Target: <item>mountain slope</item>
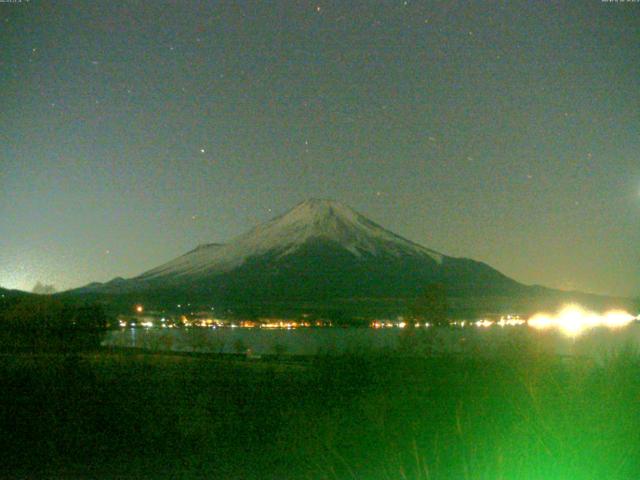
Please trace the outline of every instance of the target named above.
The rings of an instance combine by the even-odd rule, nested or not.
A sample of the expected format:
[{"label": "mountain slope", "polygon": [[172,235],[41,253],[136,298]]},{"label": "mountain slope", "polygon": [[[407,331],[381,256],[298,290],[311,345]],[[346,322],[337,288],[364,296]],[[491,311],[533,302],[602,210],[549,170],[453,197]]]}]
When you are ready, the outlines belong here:
[{"label": "mountain slope", "polygon": [[399,296],[414,295],[428,283],[445,282],[458,289],[479,288],[483,290],[512,289],[519,285],[486,265],[470,260],[448,257],[396,235],[344,205],[330,200],[312,199],[303,202],[288,212],[256,227],[226,244],[211,244],[203,245],[169,262],[129,280],[115,279],[105,284],[90,284],[84,290],[119,292],[188,288],[193,295],[240,299],[248,294],[251,298],[308,299],[350,298],[356,296]]},{"label": "mountain slope", "polygon": [[301,203],[288,212],[256,227],[226,244],[211,244],[203,245],[167,263],[127,280],[119,278],[103,284],[91,284],[69,293],[76,294],[106,295],[123,299],[151,299],[154,303],[165,304],[191,302],[212,305],[228,305],[267,310],[267,306],[286,305],[285,311],[313,305],[359,304],[361,309],[375,304],[396,305],[400,303],[408,304],[430,284],[439,283],[445,286],[453,308],[462,309],[479,307],[483,311],[493,311],[521,306],[533,297],[566,298],[565,293],[522,285],[483,263],[468,259],[449,257],[398,236],[342,204],[333,201],[312,199]]},{"label": "mountain slope", "polygon": [[358,259],[368,255],[376,257],[386,256],[399,257],[407,255],[428,258],[438,262],[442,262],[443,255],[411,242],[388,231],[347,207],[339,203],[326,200],[311,199],[302,203],[289,212],[255,228],[226,245],[212,244],[202,246],[168,263],[140,275],[137,279],[148,280],[168,276],[201,276],[227,272],[242,265],[250,259],[264,255],[281,259],[296,253],[308,242],[319,240],[338,245]]},{"label": "mountain slope", "polygon": [[32,296],[33,294],[29,292],[18,290],[7,289],[0,287],[0,297],[3,298],[8,298],[21,297]]}]

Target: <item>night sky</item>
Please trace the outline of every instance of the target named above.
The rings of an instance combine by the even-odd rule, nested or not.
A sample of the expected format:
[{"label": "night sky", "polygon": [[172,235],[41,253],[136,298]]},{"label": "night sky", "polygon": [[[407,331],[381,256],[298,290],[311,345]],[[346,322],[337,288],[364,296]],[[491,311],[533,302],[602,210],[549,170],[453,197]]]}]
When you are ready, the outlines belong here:
[{"label": "night sky", "polygon": [[276,2],[36,1],[0,4],[0,287],[30,290],[38,281],[64,289],[118,276],[131,277],[204,243],[225,241],[313,196],[339,200],[400,235],[444,253],[484,261],[517,280],[561,288],[622,295],[640,294],[640,3],[609,3],[598,0],[556,2],[282,1]]}]

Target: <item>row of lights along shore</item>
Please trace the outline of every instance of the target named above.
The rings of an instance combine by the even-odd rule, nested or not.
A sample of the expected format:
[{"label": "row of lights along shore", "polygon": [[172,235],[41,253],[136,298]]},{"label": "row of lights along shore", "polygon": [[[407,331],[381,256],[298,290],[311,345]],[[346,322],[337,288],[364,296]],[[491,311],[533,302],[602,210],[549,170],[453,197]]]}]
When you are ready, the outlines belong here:
[{"label": "row of lights along shore", "polygon": [[[472,320],[456,320],[449,324],[454,327],[476,327],[480,328],[499,327],[513,327],[526,325],[537,330],[557,329],[570,336],[575,336],[593,328],[602,327],[613,329],[623,328],[635,321],[640,321],[640,316],[634,316],[624,310],[611,310],[601,314],[589,311],[577,305],[572,304],[566,306],[555,314],[539,313],[533,315],[526,320],[517,315],[510,315],[502,316],[496,320],[484,319]],[[182,327],[241,328],[292,329],[315,327],[329,327],[333,326],[332,322],[327,320],[311,320],[307,318],[300,320],[278,319],[268,318],[257,320],[250,320],[232,321],[200,316],[189,318],[185,315],[181,315],[176,319],[163,316],[157,319],[151,315],[143,317],[144,309],[143,305],[138,304],[133,308],[137,316],[132,319],[120,317],[119,326],[123,328],[140,326],[147,328],[153,327],[170,328]],[[411,322],[399,316],[396,320],[374,320],[369,323],[369,327],[376,329],[395,328],[428,328],[434,326],[429,322]]]}]

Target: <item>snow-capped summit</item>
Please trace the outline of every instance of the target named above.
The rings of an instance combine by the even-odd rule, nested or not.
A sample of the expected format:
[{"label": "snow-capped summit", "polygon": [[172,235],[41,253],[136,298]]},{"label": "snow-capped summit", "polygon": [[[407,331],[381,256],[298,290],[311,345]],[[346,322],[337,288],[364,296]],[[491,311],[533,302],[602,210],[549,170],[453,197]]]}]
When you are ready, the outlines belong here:
[{"label": "snow-capped summit", "polygon": [[323,305],[334,308],[337,301],[362,302],[368,309],[372,299],[389,305],[401,298],[415,298],[426,286],[436,283],[445,285],[451,296],[482,297],[488,295],[509,295],[521,291],[522,286],[485,264],[468,259],[445,256],[395,234],[341,203],[323,199],[310,199],[300,203],[289,211],[255,227],[225,244],[204,244],[171,261],[131,279],[88,286],[76,292],[126,296],[130,294],[167,301],[173,298],[255,308],[269,315],[274,304],[294,306]]},{"label": "snow-capped summit", "polygon": [[283,249],[282,255],[286,255],[310,239],[320,239],[333,241],[358,257],[366,253],[373,255],[382,254],[396,255],[411,254],[429,255],[436,261],[442,261],[442,255],[418,245],[392,233],[343,204],[335,201],[322,199],[309,199],[299,204],[288,212],[270,221],[256,227],[238,240],[260,251],[278,249]]},{"label": "snow-capped summit", "polygon": [[295,315],[312,311],[321,316],[333,315],[339,318],[342,312],[357,316],[398,314],[405,311],[433,284],[441,285],[462,316],[473,311],[483,314],[510,306],[521,310],[525,298],[538,310],[542,304],[568,300],[584,303],[595,298],[577,297],[557,291],[522,285],[482,262],[443,255],[390,232],[347,206],[333,200],[311,199],[299,204],[289,211],[262,224],[224,244],[204,244],[165,264],[130,279],[118,278],[102,284],[92,284],[63,294],[70,295],[93,295],[116,302],[146,301],[165,306],[175,305],[185,301],[225,308],[250,315]]},{"label": "snow-capped summit", "polygon": [[397,257],[406,256],[414,256],[427,257],[436,262],[442,262],[442,255],[396,235],[380,226],[343,204],[335,201],[323,199],[310,199],[302,202],[286,213],[256,227],[226,244],[214,244],[204,245],[170,262],[143,274],[138,278],[149,279],[165,275],[177,276],[221,273],[239,266],[249,259],[265,255],[281,258],[294,253],[310,241],[328,242],[349,252],[357,258],[364,255]]}]

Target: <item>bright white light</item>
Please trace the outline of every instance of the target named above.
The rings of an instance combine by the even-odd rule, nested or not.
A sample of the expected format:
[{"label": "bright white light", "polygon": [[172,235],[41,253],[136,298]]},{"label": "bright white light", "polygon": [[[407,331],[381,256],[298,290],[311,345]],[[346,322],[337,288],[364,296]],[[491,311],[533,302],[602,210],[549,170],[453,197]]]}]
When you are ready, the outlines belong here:
[{"label": "bright white light", "polygon": [[624,327],[636,319],[630,314],[624,311],[618,310],[614,310],[607,312],[604,316],[604,325],[610,328],[619,328]]},{"label": "bright white light", "polygon": [[558,316],[557,322],[560,329],[566,334],[570,336],[575,336],[582,332],[582,330],[590,327],[592,323],[591,318],[582,310],[575,306],[571,306],[562,310]]},{"label": "bright white light", "polygon": [[554,326],[554,321],[549,315],[545,314],[537,314],[532,317],[528,320],[528,325],[536,329],[542,330],[550,328]]},{"label": "bright white light", "polygon": [[619,310],[614,310],[601,314],[588,311],[577,305],[568,305],[555,315],[550,315],[542,313],[535,315],[528,320],[528,325],[536,329],[543,330],[551,328],[557,328],[568,336],[576,336],[587,330],[597,327],[620,328],[624,327],[634,321],[635,317],[626,312]]}]

